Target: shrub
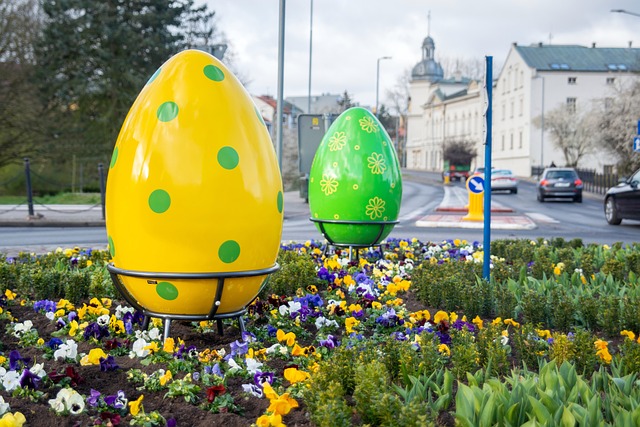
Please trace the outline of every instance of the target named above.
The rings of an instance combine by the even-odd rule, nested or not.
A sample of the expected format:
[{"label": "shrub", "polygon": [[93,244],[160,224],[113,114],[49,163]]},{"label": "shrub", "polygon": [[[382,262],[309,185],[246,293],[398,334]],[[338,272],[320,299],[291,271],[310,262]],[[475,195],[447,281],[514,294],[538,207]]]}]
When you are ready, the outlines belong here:
[{"label": "shrub", "polygon": [[260,298],[265,298],[272,294],[291,296],[294,295],[299,288],[306,289],[312,285],[318,285],[320,282],[317,276],[316,265],[313,260],[309,255],[300,255],[291,251],[281,251],[278,258],[280,269],[270,275],[268,282],[260,294]]}]

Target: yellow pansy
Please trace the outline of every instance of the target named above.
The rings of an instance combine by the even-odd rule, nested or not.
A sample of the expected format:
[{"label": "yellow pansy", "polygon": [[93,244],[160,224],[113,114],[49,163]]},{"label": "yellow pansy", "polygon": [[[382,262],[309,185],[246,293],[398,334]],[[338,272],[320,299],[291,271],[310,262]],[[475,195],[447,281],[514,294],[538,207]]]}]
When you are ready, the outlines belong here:
[{"label": "yellow pansy", "polygon": [[359,321],[354,317],[350,317],[345,319],[345,327],[347,334],[349,334],[353,332],[353,328],[357,327],[359,325],[360,321]]},{"label": "yellow pansy", "polygon": [[275,414],[266,414],[259,417],[256,421],[256,425],[259,427],[286,427],[286,425],[282,423],[282,416],[279,414],[273,413]]},{"label": "yellow pansy", "polygon": [[13,300],[16,298],[17,294],[8,289],[5,290],[5,295],[8,301],[9,300]]},{"label": "yellow pansy", "polygon": [[169,337],[167,337],[164,342],[163,345],[163,351],[169,353],[173,353],[175,349],[175,342],[173,338]]},{"label": "yellow pansy", "polygon": [[450,356],[451,353],[449,347],[445,344],[440,344],[438,347],[438,351],[442,354],[447,355],[445,356]]},{"label": "yellow pansy", "polygon": [[81,366],[95,365],[99,365],[101,358],[107,359],[107,356],[104,351],[100,348],[95,348],[90,350],[88,355],[85,355],[80,361]]},{"label": "yellow pansy", "polygon": [[73,337],[74,336],[77,334],[78,328],[78,324],[76,320],[72,320],[70,323],[69,336]]},{"label": "yellow pansy", "polygon": [[306,372],[298,370],[297,368],[288,368],[284,370],[284,378],[292,384],[307,380],[310,376],[310,374]]},{"label": "yellow pansy", "polygon": [[502,323],[502,319],[501,317],[497,317],[497,318],[493,320],[491,324],[494,326],[499,325]]},{"label": "yellow pansy", "polygon": [[2,417],[0,420],[0,427],[22,427],[26,422],[26,418],[21,412],[17,412],[13,413],[7,412]]},{"label": "yellow pansy", "polygon": [[621,333],[622,336],[624,336],[633,341],[634,339],[635,341],[635,334],[632,332],[627,330],[623,330]]},{"label": "yellow pansy", "polygon": [[479,329],[483,329],[483,320],[477,315],[472,321],[473,324]]},{"label": "yellow pansy", "polygon": [[433,320],[436,325],[442,322],[443,321],[449,321],[449,315],[444,311],[438,311],[435,315]]},{"label": "yellow pansy", "polygon": [[172,373],[170,370],[167,370],[159,379],[160,384],[163,386],[169,381],[173,378]]},{"label": "yellow pansy", "polygon": [[520,327],[520,324],[512,319],[510,318],[504,320],[504,324],[509,325],[510,325],[516,328]]},{"label": "yellow pansy", "polygon": [[288,347],[289,346],[293,346],[295,342],[296,338],[296,335],[292,332],[285,333],[285,332],[280,329],[278,329],[276,335],[277,338],[279,342],[281,342],[285,341]]},{"label": "yellow pansy", "polygon": [[128,402],[129,408],[130,406],[130,411],[131,415],[136,416],[142,409],[142,403],[144,396],[145,395],[140,395],[140,396],[137,400]]}]

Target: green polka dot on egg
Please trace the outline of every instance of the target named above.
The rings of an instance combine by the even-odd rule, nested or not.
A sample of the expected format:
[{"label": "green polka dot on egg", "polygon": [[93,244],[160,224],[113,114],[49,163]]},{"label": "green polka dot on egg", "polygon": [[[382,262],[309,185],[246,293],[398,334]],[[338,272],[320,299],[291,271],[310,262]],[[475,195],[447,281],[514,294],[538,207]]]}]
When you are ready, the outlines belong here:
[{"label": "green polka dot on egg", "polygon": [[282,191],[279,191],[277,197],[277,206],[279,213],[282,213],[283,211],[283,195]]},{"label": "green polka dot on egg", "polygon": [[115,246],[113,240],[111,236],[110,237],[109,235],[108,240],[109,251],[112,258],[115,257],[116,249],[115,251]]},{"label": "green polka dot on egg", "polygon": [[210,80],[218,82],[224,80],[224,72],[218,67],[214,65],[209,64],[204,67],[203,71],[205,76]]},{"label": "green polka dot on egg", "polygon": [[224,168],[229,170],[233,169],[238,165],[239,161],[239,156],[236,150],[231,147],[227,146],[222,148],[218,151],[217,159],[219,164]]},{"label": "green polka dot on egg", "polygon": [[168,122],[174,119],[178,115],[179,109],[178,105],[175,102],[169,101],[163,103],[159,106],[156,114],[158,119],[162,122]]},{"label": "green polka dot on egg", "polygon": [[221,261],[225,263],[231,263],[237,260],[240,254],[240,245],[236,241],[232,240],[228,240],[223,243],[220,247],[218,251],[218,255]]},{"label": "green polka dot on egg", "polygon": [[162,298],[166,300],[175,300],[178,296],[179,293],[177,287],[171,283],[163,281],[164,282],[159,282],[156,286],[156,293]]},{"label": "green polka dot on egg", "polygon": [[115,165],[117,160],[119,149],[118,151],[118,147],[115,147],[114,152],[113,152],[110,164],[110,168],[113,168]]},{"label": "green polka dot on egg", "polygon": [[152,192],[149,197],[148,202],[149,206],[153,212],[158,213],[162,213],[166,212],[169,208],[171,204],[171,198],[167,191],[161,189],[157,189]]}]

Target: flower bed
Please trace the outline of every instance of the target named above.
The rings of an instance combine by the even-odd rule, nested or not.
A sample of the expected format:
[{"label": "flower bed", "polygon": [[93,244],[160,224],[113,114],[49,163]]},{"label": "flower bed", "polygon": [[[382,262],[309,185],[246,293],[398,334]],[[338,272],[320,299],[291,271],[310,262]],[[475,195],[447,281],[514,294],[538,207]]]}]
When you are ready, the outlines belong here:
[{"label": "flower bed", "polygon": [[640,340],[636,338],[640,328],[640,247],[584,245],[578,240],[505,240],[492,243],[492,281],[482,280],[482,245],[460,241],[425,243],[414,240],[387,240],[381,247],[364,250],[352,261],[341,251],[324,257],[318,242],[284,244],[279,256],[281,267],[249,309],[245,332],[242,336],[233,321],[224,321],[224,335],[217,335],[215,322],[172,322],[171,338],[162,342],[162,322],[153,319],[148,330],[142,330],[143,317],[118,299],[105,267],[109,253],[76,248],[45,255],[22,254],[15,258],[0,258],[0,326],[4,331],[0,356],[0,425],[82,425],[300,425],[490,425],[557,424],[576,425],[638,425],[640,421]]}]

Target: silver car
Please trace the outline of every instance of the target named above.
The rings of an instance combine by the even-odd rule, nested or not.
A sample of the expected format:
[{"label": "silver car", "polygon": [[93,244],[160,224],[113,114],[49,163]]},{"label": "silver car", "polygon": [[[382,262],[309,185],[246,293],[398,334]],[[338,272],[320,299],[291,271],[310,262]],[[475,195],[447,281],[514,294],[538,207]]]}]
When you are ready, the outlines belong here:
[{"label": "silver car", "polygon": [[491,174],[491,191],[509,191],[510,193],[517,194],[518,190],[518,179],[514,176],[512,171],[508,169],[492,169]]}]

